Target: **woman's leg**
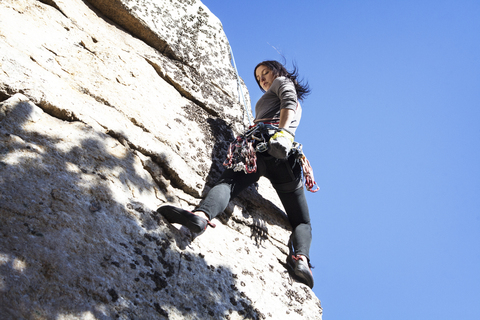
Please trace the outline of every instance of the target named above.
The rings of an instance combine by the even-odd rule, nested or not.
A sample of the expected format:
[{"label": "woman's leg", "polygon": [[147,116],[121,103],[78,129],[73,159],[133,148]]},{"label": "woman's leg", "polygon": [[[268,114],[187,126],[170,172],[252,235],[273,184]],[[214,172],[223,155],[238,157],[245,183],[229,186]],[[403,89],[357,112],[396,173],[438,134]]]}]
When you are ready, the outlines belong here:
[{"label": "woman's leg", "polygon": [[276,161],[267,165],[268,170],[267,174],[279,197],[283,205],[293,230],[291,237],[291,243],[293,247],[293,254],[289,254],[287,258],[287,265],[292,268],[295,275],[312,289],[314,285],[314,280],[309,263],[309,252],[312,240],[310,217],[303,186],[302,179],[302,173],[299,161],[293,155],[286,161],[281,162]]},{"label": "woman's leg", "polygon": [[240,193],[244,189],[259,180],[260,174],[259,170],[254,173],[245,174],[244,172],[235,172],[231,169],[227,169],[223,173],[216,185],[212,188],[194,211],[200,211],[206,214],[210,220],[214,219],[219,214],[223,212],[227,206],[230,200]]},{"label": "woman's leg", "polygon": [[303,187],[289,193],[278,193],[280,199],[284,207],[290,223],[293,229],[291,239],[295,255],[302,255],[309,259],[309,252],[312,240],[312,231],[308,207]]},{"label": "woman's leg", "polygon": [[303,187],[301,166],[295,155],[291,155],[287,160],[283,161],[272,159],[265,160],[267,173],[266,175],[272,183],[284,207],[290,223],[293,230],[292,235],[292,244],[296,255],[304,255],[308,260],[310,246],[312,241],[309,211]]},{"label": "woman's leg", "polygon": [[157,212],[161,214],[171,223],[178,223],[184,225],[194,233],[200,233],[207,229],[207,225],[216,226],[209,221],[224,211],[230,199],[238,194],[238,193],[249,185],[257,181],[260,176],[259,172],[248,174],[241,172],[235,172],[230,169],[226,169],[222,175],[220,180],[215,187],[210,190],[207,196],[193,212],[184,209],[169,205],[165,205],[158,208]]}]

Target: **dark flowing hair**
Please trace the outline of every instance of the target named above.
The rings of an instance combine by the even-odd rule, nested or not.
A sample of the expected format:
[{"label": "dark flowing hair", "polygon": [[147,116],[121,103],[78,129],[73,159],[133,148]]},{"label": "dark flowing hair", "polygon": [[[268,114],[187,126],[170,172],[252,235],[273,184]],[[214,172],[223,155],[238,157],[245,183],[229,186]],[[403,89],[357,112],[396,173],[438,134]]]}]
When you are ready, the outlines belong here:
[{"label": "dark flowing hair", "polygon": [[303,100],[311,91],[308,84],[298,79],[298,70],[294,63],[292,72],[287,71],[283,64],[277,61],[272,60],[268,60],[260,63],[255,67],[254,72],[254,76],[258,85],[263,93],[265,91],[260,85],[260,83],[256,76],[256,71],[259,66],[264,66],[272,70],[273,74],[277,76],[283,76],[289,79],[294,83],[297,96],[298,100]]}]

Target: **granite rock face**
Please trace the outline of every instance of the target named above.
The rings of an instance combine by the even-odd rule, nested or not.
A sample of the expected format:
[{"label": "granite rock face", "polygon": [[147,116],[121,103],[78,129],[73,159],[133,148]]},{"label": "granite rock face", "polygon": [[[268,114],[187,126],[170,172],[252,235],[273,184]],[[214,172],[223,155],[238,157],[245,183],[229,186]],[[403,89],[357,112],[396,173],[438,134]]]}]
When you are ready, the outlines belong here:
[{"label": "granite rock face", "polygon": [[156,208],[167,203],[192,209],[220,175],[228,142],[246,126],[247,115],[239,102],[236,75],[230,63],[228,42],[220,22],[200,1],[80,0],[1,0],[0,5],[0,319],[321,319],[322,310],[318,299],[308,287],[292,280],[284,267],[290,229],[273,190],[265,180],[242,193],[216,221],[217,227],[195,238],[185,228],[170,224],[155,212]]}]

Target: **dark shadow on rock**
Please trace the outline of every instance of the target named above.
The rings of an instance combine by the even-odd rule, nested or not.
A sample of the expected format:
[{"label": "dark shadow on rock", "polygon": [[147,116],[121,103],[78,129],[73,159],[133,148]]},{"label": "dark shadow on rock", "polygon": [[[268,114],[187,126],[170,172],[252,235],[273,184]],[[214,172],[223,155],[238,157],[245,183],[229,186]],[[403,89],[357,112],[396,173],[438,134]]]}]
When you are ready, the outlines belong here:
[{"label": "dark shadow on rock", "polygon": [[[135,154],[127,148],[123,156],[113,155],[107,144],[116,142],[112,138],[81,123],[52,120],[55,126],[30,129],[27,118],[16,117],[18,112],[24,112],[33,105],[18,103],[0,122],[0,319],[35,318],[55,319],[65,316],[92,316],[96,319],[168,319],[171,312],[188,315],[198,319],[220,319],[235,311],[248,319],[259,319],[264,316],[252,306],[252,302],[238,289],[235,277],[228,266],[215,267],[207,264],[203,255],[182,252],[175,243],[185,241],[155,217],[154,213],[135,197],[119,201],[111,185],[128,189],[133,186],[138,190],[153,187],[150,180],[136,173]],[[69,135],[80,134],[79,144],[70,148],[65,143]],[[56,134],[47,134],[51,130]]]},{"label": "dark shadow on rock", "polygon": [[[222,165],[226,158],[228,149],[230,144],[235,138],[234,134],[232,130],[224,120],[219,118],[208,118],[206,122],[208,123],[212,141],[212,149],[211,154],[212,164],[208,172],[206,179],[206,187],[213,187],[220,177],[220,176],[225,169],[225,166]],[[206,190],[204,189],[203,194]]]}]

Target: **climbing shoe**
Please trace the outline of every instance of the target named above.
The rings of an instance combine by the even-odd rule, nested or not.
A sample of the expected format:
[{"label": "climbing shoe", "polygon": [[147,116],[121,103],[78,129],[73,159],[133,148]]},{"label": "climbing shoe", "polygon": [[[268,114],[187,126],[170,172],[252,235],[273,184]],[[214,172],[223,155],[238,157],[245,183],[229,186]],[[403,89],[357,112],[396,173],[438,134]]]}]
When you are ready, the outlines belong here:
[{"label": "climbing shoe", "polygon": [[293,271],[295,275],[301,282],[306,284],[312,289],[314,285],[314,281],[312,272],[310,268],[310,264],[305,257],[296,255],[289,255],[287,258],[287,264]]},{"label": "climbing shoe", "polygon": [[209,221],[189,211],[169,205],[165,205],[157,209],[157,212],[164,216],[169,223],[178,223],[188,228],[191,232],[196,233],[201,233],[206,230],[208,225],[215,227],[215,225]]}]

